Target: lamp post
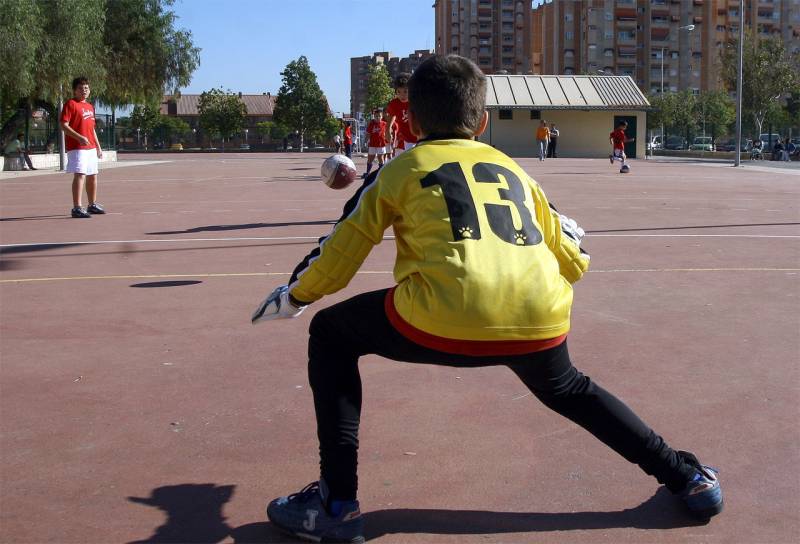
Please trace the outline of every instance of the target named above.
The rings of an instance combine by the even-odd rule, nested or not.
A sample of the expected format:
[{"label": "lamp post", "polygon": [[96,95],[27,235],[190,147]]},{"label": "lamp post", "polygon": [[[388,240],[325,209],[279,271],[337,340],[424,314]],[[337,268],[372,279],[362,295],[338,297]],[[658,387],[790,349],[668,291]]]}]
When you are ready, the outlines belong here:
[{"label": "lamp post", "polygon": [[[663,98],[664,94],[664,55],[667,48],[662,46],[661,49],[661,81],[660,94]],[[679,27],[678,26],[678,30],[685,30],[688,32],[694,31],[695,25],[693,24],[683,26]],[[662,149],[665,148],[665,143],[664,126],[662,121],[661,130],[661,141]]]},{"label": "lamp post", "polygon": [[248,141],[248,137],[249,129],[246,128],[244,132],[245,132],[245,142],[247,145]]},{"label": "lamp post", "polygon": [[137,128],[137,147],[140,148],[141,148],[140,135],[140,128]]},{"label": "lamp post", "polygon": [[737,167],[741,165],[741,121],[742,99],[743,75],[743,52],[744,30],[744,0],[739,0],[739,30],[737,84],[736,122],[736,149],[734,166]]}]

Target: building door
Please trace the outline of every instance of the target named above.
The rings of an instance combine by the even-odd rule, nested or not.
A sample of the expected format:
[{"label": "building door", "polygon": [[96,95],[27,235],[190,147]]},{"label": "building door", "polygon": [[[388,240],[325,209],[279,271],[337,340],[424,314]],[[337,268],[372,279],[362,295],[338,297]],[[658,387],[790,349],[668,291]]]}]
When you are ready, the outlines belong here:
[{"label": "building door", "polygon": [[619,123],[623,121],[627,122],[626,138],[635,140],[628,142],[625,143],[625,153],[627,158],[636,158],[636,143],[635,139],[637,130],[637,118],[634,116],[614,116],[614,128],[615,130]]}]

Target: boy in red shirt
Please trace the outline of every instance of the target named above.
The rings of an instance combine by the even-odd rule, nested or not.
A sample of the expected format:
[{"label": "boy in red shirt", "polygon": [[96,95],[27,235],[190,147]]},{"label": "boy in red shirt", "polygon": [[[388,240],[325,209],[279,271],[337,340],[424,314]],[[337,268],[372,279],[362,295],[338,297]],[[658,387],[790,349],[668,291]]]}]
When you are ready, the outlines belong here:
[{"label": "boy in red shirt", "polygon": [[407,73],[401,73],[395,78],[394,83],[396,97],[390,101],[387,107],[387,111],[389,114],[389,121],[387,125],[387,139],[390,137],[388,131],[395,121],[398,125],[398,134],[394,144],[395,156],[406,150],[413,148],[416,144],[417,138],[411,130],[408,118],[408,110],[409,106],[408,97],[408,82],[411,75]]},{"label": "boy in red shirt", "polygon": [[367,134],[369,139],[368,146],[368,162],[366,172],[363,176],[365,178],[369,175],[376,155],[377,157],[380,170],[384,163],[384,156],[386,152],[386,122],[381,119],[381,109],[375,109],[372,113],[372,118],[367,127]]},{"label": "boy in red shirt", "polygon": [[[95,129],[95,115],[93,106],[87,101],[90,91],[88,79],[84,77],[77,77],[72,83],[74,97],[66,102],[61,113],[61,122],[65,135],[65,141],[68,160],[66,171],[74,174],[72,186],[73,206],[71,212],[72,218],[89,218],[93,214],[104,214],[105,210],[96,202],[97,188],[98,159],[103,157]],[[85,185],[89,205],[85,210],[81,205],[81,197]]]},{"label": "boy in red shirt", "polygon": [[610,133],[610,142],[612,146],[612,154],[609,156],[611,165],[613,165],[615,160],[621,160],[623,168],[626,165],[626,156],[624,150],[625,143],[634,141],[634,139],[626,137],[627,122],[621,121],[613,132]]},{"label": "boy in red shirt", "polygon": [[345,122],[344,125],[343,137],[343,141],[345,149],[345,153],[348,158],[351,158],[352,148],[352,133],[351,128],[349,123]]}]

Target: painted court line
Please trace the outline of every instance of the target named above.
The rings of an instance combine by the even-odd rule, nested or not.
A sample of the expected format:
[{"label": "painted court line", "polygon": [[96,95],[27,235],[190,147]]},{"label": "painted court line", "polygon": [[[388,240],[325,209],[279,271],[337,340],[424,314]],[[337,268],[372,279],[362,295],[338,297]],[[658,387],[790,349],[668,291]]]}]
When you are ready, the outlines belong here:
[{"label": "painted court line", "polygon": [[[202,238],[152,239],[110,240],[78,241],[48,241],[8,244],[0,244],[0,248],[43,246],[50,245],[54,246],[69,245],[118,244],[141,243],[180,243],[258,241],[318,240],[319,236],[287,236],[283,237],[236,237]],[[587,234],[586,238],[613,237],[640,238],[658,237],[665,238],[752,238],[758,239],[765,238],[799,239],[800,235],[772,235],[750,234]],[[392,240],[395,236],[385,236],[383,240]]]},{"label": "painted court line", "polygon": [[[88,280],[128,280],[151,279],[202,278],[253,277],[282,276],[290,276],[292,272],[254,272],[250,273],[218,273],[196,274],[166,274],[87,276],[53,277],[27,278],[4,279],[0,280],[0,284]],[[625,269],[591,270],[587,273],[644,273],[695,272],[789,272],[793,273],[800,272],[800,268],[666,268],[662,269]],[[394,271],[388,270],[386,271],[357,271],[358,275],[391,275]]]}]

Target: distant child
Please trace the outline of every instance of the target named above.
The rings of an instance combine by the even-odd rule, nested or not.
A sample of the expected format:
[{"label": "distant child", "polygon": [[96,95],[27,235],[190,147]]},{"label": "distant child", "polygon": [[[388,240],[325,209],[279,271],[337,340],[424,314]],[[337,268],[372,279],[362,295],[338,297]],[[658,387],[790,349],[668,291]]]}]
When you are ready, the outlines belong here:
[{"label": "distant child", "polygon": [[[306,306],[345,287],[390,226],[396,237],[395,287],[361,294],[318,311],[309,324],[308,375],[314,398],[319,443],[321,477],[298,492],[269,502],[267,514],[274,526],[295,536],[319,542],[364,542],[364,522],[357,497],[357,458],[362,397],[359,358],[373,353],[391,360],[459,367],[501,366],[510,368],[544,405],[578,424],[682,498],[692,514],[707,518],[722,511],[722,494],[715,471],[699,463],[692,453],[673,450],[622,402],[577,370],[571,363],[567,347],[574,284],[588,269],[589,257],[580,247],[583,232],[574,221],[554,211],[540,187],[516,162],[498,150],[474,140],[488,126],[485,108],[486,78],[472,61],[455,55],[430,57],[418,67],[408,83],[410,96],[409,125],[419,139],[418,145],[385,165],[379,176],[370,177],[346,204],[343,215],[330,234],[295,269],[287,285],[277,287],[255,311],[252,322],[298,317]],[[510,487],[530,486],[529,482],[511,482]],[[482,512],[473,512],[478,527]],[[558,463],[555,446],[552,463]]]},{"label": "distant child", "polygon": [[541,120],[536,132],[537,148],[540,161],[544,161],[547,155],[547,152],[550,140],[550,131],[545,120]]},{"label": "distant child", "polygon": [[352,132],[350,124],[351,123],[345,122],[343,132],[343,139],[345,154],[348,158],[351,158],[352,150]]},{"label": "distant child", "polygon": [[384,157],[386,153],[386,122],[381,119],[382,112],[379,108],[372,111],[372,118],[367,127],[367,133],[369,138],[368,147],[367,169],[363,177],[366,178],[370,172],[374,161],[377,156],[380,169],[384,164]]},{"label": "distant child", "polygon": [[394,151],[396,155],[413,148],[417,141],[417,137],[410,128],[408,117],[408,110],[409,106],[408,97],[408,82],[411,75],[407,73],[400,73],[394,80],[394,85],[396,96],[388,104],[387,109],[390,118],[386,128],[388,132],[395,121],[398,125],[398,130],[397,137],[394,143]]},{"label": "distant child", "polygon": [[634,138],[627,138],[625,131],[626,131],[628,125],[626,121],[620,121],[615,130],[610,133],[609,140],[612,147],[612,154],[609,156],[611,165],[613,165],[615,160],[620,160],[623,166],[627,165],[626,160],[625,147],[625,143],[634,141]]}]

